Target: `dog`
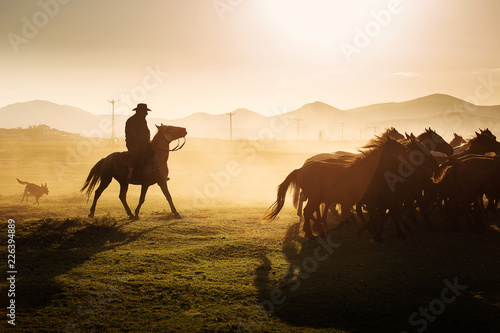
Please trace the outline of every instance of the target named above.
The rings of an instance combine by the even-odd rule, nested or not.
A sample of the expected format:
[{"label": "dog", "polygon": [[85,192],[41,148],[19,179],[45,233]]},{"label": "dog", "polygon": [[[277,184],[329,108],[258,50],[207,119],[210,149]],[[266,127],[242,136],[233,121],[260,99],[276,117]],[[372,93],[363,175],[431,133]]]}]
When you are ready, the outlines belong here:
[{"label": "dog", "polygon": [[48,186],[47,188],[47,183],[44,185],[42,184],[39,186],[35,184],[27,182],[22,181],[17,178],[16,178],[19,183],[23,185],[27,185],[25,187],[24,194],[21,201],[22,203],[24,199],[26,196],[26,202],[28,202],[28,197],[30,194],[35,196],[36,201],[33,203],[39,204],[39,198],[44,194],[48,195],[49,193]]}]

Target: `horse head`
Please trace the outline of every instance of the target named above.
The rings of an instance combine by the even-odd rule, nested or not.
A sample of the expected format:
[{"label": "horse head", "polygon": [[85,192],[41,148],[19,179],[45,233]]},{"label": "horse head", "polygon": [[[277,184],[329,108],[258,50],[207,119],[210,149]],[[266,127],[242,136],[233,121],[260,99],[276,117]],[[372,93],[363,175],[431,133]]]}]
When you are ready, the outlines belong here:
[{"label": "horse head", "polygon": [[496,141],[496,137],[490,133],[488,129],[479,133],[475,132],[476,136],[468,142],[470,143],[470,148],[474,153],[478,153],[482,154],[487,152],[491,152],[500,153],[500,142]]},{"label": "horse head", "polygon": [[385,137],[391,137],[391,138],[396,140],[400,140],[404,139],[404,136],[400,133],[393,127],[389,127],[391,128],[386,128],[385,132],[380,136]]},{"label": "horse head", "polygon": [[183,138],[187,135],[187,129],[183,127],[179,127],[161,124],[160,126],[156,125],[158,131],[157,135],[158,134],[162,135],[166,140],[166,141],[170,143],[171,142],[178,139]]},{"label": "horse head", "polygon": [[153,139],[154,142],[161,145],[161,141],[165,142],[167,147],[172,141],[177,140],[184,139],[184,143],[180,144],[180,140],[177,145],[174,149],[171,149],[171,151],[175,151],[179,150],[183,147],[186,142],[185,136],[188,134],[186,128],[166,125],[161,124],[160,126],[156,125],[157,129],[157,133]]},{"label": "horse head", "polygon": [[438,170],[439,165],[434,157],[431,153],[430,149],[424,144],[418,140],[414,135],[409,141],[406,147],[410,150],[410,154],[408,155],[408,159],[414,163],[417,168],[421,168],[425,170],[426,169],[431,171],[431,173]]},{"label": "horse head", "polygon": [[467,143],[467,142],[462,136],[457,134],[458,133],[453,133],[454,137],[451,141],[450,144],[453,148],[458,147],[463,144]]},{"label": "horse head", "polygon": [[429,127],[430,128],[425,128],[425,132],[424,132],[418,136],[417,135],[417,139],[426,146],[429,151],[436,151],[441,152],[451,157],[454,151],[452,146],[442,138],[442,137]]},{"label": "horse head", "polygon": [[[480,133],[485,135],[495,140],[496,140],[496,136],[492,134],[492,133],[487,127],[485,130],[481,130],[480,128]],[[477,135],[477,132],[476,133]]]}]

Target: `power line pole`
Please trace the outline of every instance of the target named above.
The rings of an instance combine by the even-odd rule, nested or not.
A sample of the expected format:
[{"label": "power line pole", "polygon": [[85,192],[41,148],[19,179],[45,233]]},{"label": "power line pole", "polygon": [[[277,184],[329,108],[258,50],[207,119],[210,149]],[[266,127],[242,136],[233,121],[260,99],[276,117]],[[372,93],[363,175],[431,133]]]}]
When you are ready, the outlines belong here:
[{"label": "power line pole", "polygon": [[115,130],[115,128],[114,123],[115,125],[114,109],[115,103],[119,102],[119,100],[116,100],[116,102],[113,98],[113,100],[108,100],[112,105],[112,129],[111,140],[114,142],[116,139]]},{"label": "power line pole", "polygon": [[230,121],[230,141],[232,141],[232,116],[235,115],[235,112],[230,112],[225,114],[229,115]]},{"label": "power line pole", "polygon": [[300,127],[300,121],[303,119],[295,119],[297,122],[297,141],[299,141]]}]

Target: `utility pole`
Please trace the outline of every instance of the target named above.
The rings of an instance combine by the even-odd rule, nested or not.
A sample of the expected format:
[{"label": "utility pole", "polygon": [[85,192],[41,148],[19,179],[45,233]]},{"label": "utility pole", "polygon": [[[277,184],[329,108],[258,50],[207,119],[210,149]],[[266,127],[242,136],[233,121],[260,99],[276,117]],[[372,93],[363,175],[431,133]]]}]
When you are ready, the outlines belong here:
[{"label": "utility pole", "polygon": [[112,131],[111,138],[112,142],[116,141],[115,128],[114,123],[115,125],[114,109],[115,103],[119,102],[119,100],[108,100],[112,105]]},{"label": "utility pole", "polygon": [[297,122],[297,141],[299,141],[300,125],[300,121],[303,119],[295,119]]},{"label": "utility pole", "polygon": [[230,112],[225,114],[229,115],[230,121],[230,141],[232,141],[232,116],[235,115],[235,112]]}]

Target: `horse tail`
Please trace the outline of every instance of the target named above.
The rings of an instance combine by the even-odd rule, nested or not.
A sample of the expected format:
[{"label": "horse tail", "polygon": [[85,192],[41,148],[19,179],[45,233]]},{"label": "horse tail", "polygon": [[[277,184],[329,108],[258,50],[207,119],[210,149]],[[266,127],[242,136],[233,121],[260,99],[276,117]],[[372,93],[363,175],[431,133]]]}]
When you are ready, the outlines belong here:
[{"label": "horse tail", "polygon": [[86,189],[87,198],[87,202],[88,200],[95,187],[100,180],[102,175],[102,166],[105,159],[103,158],[93,166],[89,173],[89,174],[83,186],[80,191],[82,192]]},{"label": "horse tail", "polygon": [[273,204],[268,210],[271,209],[271,212],[267,213],[263,218],[265,220],[269,220],[271,221],[275,219],[283,207],[284,205],[286,194],[290,186],[295,186],[297,182],[297,176],[301,169],[296,169],[290,173],[282,183],[278,186],[277,193],[277,200]]},{"label": "horse tail", "polygon": [[308,199],[305,194],[301,189],[298,183],[296,181],[293,188],[293,204],[294,206],[297,210],[297,214],[301,219],[303,215],[303,213],[302,215],[303,207],[303,203]]}]

